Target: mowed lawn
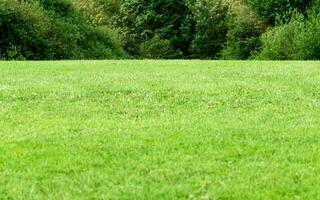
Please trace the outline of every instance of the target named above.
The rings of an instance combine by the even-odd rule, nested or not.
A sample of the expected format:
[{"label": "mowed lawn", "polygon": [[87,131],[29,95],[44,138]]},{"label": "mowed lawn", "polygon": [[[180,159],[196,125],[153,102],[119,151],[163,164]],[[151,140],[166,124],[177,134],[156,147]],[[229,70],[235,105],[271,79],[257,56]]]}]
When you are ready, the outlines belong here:
[{"label": "mowed lawn", "polygon": [[72,61],[50,62],[0,62],[0,199],[320,199],[320,62],[196,61],[153,61]]}]

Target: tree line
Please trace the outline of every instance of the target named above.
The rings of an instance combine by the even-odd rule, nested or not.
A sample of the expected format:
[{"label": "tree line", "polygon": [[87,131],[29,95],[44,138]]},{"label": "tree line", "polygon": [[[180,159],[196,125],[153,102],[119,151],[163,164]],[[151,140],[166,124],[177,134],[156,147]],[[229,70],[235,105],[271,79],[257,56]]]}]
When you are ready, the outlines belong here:
[{"label": "tree line", "polygon": [[0,0],[0,59],[9,60],[46,60],[69,59],[120,59],[124,58],[175,59],[251,59],[276,60],[320,59],[320,0]]}]

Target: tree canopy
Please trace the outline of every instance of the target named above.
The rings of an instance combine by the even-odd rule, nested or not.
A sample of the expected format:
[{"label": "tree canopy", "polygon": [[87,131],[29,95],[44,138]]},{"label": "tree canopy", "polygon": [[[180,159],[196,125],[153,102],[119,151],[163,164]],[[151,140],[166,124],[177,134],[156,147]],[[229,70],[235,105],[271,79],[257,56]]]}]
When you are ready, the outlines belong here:
[{"label": "tree canopy", "polygon": [[187,0],[63,0],[0,0],[0,59],[14,60],[96,59],[142,58],[161,59],[193,58],[208,59],[319,59],[320,40],[319,15],[317,11],[319,7],[319,0]]}]

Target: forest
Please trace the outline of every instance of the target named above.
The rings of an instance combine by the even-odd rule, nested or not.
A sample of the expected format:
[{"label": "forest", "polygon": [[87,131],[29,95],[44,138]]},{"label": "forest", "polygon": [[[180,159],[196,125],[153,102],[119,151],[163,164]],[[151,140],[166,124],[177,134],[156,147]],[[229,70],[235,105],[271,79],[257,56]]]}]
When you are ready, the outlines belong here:
[{"label": "forest", "polygon": [[0,60],[65,60],[72,59],[76,60],[89,59],[207,59],[240,60],[254,59],[259,60],[318,60],[320,56],[320,0],[172,0],[0,0]]}]

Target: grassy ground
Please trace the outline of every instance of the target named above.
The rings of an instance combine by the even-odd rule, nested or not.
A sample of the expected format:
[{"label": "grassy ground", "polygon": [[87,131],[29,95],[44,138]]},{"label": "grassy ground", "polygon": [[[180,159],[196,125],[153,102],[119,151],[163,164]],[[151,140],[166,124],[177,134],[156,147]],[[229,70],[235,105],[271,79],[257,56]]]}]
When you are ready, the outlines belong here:
[{"label": "grassy ground", "polygon": [[191,61],[70,61],[68,62],[0,62],[0,199],[320,199],[320,62],[245,62]]}]

